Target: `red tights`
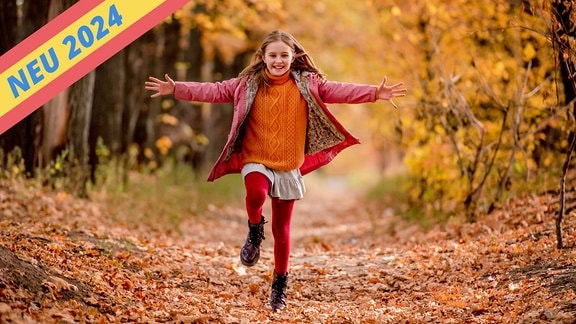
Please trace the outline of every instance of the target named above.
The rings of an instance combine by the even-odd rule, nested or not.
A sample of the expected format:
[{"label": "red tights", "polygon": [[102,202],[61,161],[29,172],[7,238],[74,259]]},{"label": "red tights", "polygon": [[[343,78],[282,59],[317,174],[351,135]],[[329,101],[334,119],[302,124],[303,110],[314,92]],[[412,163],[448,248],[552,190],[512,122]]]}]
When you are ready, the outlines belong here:
[{"label": "red tights", "polygon": [[[277,274],[283,275],[288,272],[289,260],[291,244],[290,239],[290,226],[294,203],[294,200],[283,200],[272,197],[272,230],[274,241],[274,269]],[[251,172],[245,176],[246,200],[246,208],[250,224],[256,224],[261,221],[263,206],[269,193],[269,182],[266,176],[258,172]]]}]

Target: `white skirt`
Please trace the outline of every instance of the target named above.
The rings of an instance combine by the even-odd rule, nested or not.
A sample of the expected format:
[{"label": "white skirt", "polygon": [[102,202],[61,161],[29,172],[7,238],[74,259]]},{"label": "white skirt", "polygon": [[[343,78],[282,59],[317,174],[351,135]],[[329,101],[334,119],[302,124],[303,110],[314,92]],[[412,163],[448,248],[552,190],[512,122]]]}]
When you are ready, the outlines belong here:
[{"label": "white skirt", "polygon": [[246,175],[252,172],[258,172],[266,176],[270,183],[270,190],[269,195],[283,200],[292,200],[301,199],[306,191],[304,181],[299,169],[287,171],[279,171],[271,169],[259,163],[248,163],[243,166],[241,173],[243,180]]}]

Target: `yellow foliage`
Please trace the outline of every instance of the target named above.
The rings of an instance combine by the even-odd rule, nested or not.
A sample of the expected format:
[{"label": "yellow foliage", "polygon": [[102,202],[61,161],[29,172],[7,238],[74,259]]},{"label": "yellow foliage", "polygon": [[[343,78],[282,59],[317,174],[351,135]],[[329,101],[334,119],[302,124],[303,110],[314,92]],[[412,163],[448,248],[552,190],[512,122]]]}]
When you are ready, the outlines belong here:
[{"label": "yellow foliage", "polygon": [[153,159],[154,155],[153,151],[149,148],[145,148],[144,151],[144,156],[148,159]]},{"label": "yellow foliage", "polygon": [[524,48],[523,53],[523,60],[527,62],[530,61],[536,57],[536,51],[532,43],[527,43]]},{"label": "yellow foliage", "polygon": [[[513,163],[508,175],[512,182],[524,183],[528,173],[554,164],[554,157],[543,153],[538,163],[531,156],[541,145],[536,139],[553,141],[558,148],[565,144],[565,139],[547,139],[542,131],[544,124],[559,130],[567,129],[567,123],[551,117],[559,113],[555,97],[556,85],[550,75],[555,68],[552,49],[547,39],[535,31],[547,31],[546,21],[538,15],[526,15],[510,2],[483,0],[476,1],[458,0],[451,2],[433,0],[424,2],[407,0],[395,5],[374,0],[374,6],[382,11],[379,15],[387,56],[397,58],[386,67],[402,72],[409,87],[410,106],[401,107],[402,137],[400,143],[408,173],[415,179],[408,193],[417,204],[421,199],[440,207],[453,200],[463,202],[466,195],[480,184],[487,172],[484,188],[492,188],[500,185],[502,175],[507,173],[507,165]],[[377,110],[374,117],[383,121],[371,123],[381,128],[391,118],[387,111]],[[485,189],[479,193],[489,202],[494,198],[487,196],[496,190]],[[401,41],[396,46],[390,39]]]},{"label": "yellow foliage", "polygon": [[195,136],[195,140],[197,144],[202,145],[207,145],[209,143],[209,139],[203,134],[200,133]]},{"label": "yellow foliage", "polygon": [[[286,29],[296,36],[331,80],[377,84],[385,74],[392,81],[404,81],[409,91],[407,97],[395,101],[400,106],[398,111],[391,111],[386,103],[376,103],[370,113],[370,120],[358,127],[370,128],[377,146],[382,149],[383,156],[391,151],[401,151],[407,171],[415,180],[408,193],[415,203],[421,199],[441,205],[450,200],[462,201],[470,190],[478,186],[493,160],[495,168],[486,176],[485,186],[497,186],[512,157],[516,160],[512,166],[511,181],[524,180],[528,171],[537,171],[537,167],[550,167],[557,159],[557,155],[543,153],[538,166],[532,156],[542,141],[564,148],[567,144],[565,138],[547,138],[543,129],[548,128],[563,133],[570,126],[565,118],[553,118],[557,113],[554,54],[547,38],[543,36],[547,28],[543,15],[527,15],[514,1],[470,0],[391,1],[387,0],[297,0],[291,1],[269,0],[249,1],[235,0],[225,1],[203,0],[191,2],[178,13],[179,17],[187,17],[185,28],[196,28],[202,31],[202,44],[206,58],[212,60],[216,54],[228,64],[239,54],[255,48],[265,33],[275,28]],[[161,152],[169,150],[171,143],[164,138],[155,144]],[[195,141],[202,144],[207,141],[198,134]],[[347,124],[347,116],[344,112],[343,124]],[[480,193],[487,196],[490,189]]]},{"label": "yellow foliage", "polygon": [[175,116],[168,114],[162,114],[160,117],[162,123],[168,125],[174,126],[178,125],[179,121]]},{"label": "yellow foliage", "polygon": [[161,155],[167,155],[167,154],[172,147],[173,145],[172,140],[167,136],[162,136],[156,140],[155,143],[156,148],[158,149]]}]

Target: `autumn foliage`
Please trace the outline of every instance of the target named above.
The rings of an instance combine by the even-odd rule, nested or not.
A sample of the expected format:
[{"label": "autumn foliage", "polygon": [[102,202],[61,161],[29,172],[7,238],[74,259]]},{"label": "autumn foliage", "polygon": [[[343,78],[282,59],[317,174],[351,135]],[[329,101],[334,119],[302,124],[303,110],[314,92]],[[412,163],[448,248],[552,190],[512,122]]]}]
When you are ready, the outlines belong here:
[{"label": "autumn foliage", "polygon": [[[570,156],[574,127],[574,69],[575,56],[574,5],[571,1],[372,0],[222,1],[192,1],[93,73],[103,75],[125,71],[125,83],[115,85],[122,108],[112,112],[106,104],[94,108],[99,117],[111,116],[114,125],[100,118],[90,129],[94,172],[89,179],[84,162],[71,157],[66,131],[79,125],[62,123],[46,125],[50,112],[43,106],[43,119],[32,117],[10,134],[0,138],[0,322],[131,322],[234,323],[269,322],[322,323],[538,323],[572,323],[576,317],[574,263],[576,194]],[[292,230],[293,242],[287,310],[273,315],[267,306],[273,261],[271,235],[265,240],[260,264],[247,270],[237,258],[247,228],[240,180],[230,176],[209,187],[197,181],[226,136],[230,107],[149,99],[142,86],[145,77],[169,72],[177,79],[216,81],[237,75],[266,33],[278,27],[295,34],[330,80],[378,84],[385,75],[391,82],[404,81],[410,92],[395,111],[385,102],[357,107],[331,106],[337,117],[367,144],[349,149],[315,175],[307,176],[311,191],[296,206]],[[558,249],[553,227],[558,210],[561,169],[565,160],[564,233],[564,249]],[[20,11],[32,13],[29,0],[5,2],[26,4]],[[65,2],[48,1],[55,11]],[[100,88],[98,98],[103,99],[109,88]],[[0,5],[3,17],[13,8]],[[0,46],[4,51],[9,39],[1,37]],[[58,136],[65,142],[51,143]]]}]

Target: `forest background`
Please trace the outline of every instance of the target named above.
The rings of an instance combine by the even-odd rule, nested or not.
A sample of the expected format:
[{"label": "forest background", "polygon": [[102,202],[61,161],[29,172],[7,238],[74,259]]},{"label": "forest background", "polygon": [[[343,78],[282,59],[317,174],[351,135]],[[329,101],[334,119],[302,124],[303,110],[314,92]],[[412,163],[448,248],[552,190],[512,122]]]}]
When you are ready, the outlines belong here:
[{"label": "forest background", "polygon": [[[571,158],[576,143],[574,129],[576,11],[572,1],[490,0],[415,1],[371,0],[258,0],[192,1],[0,136],[0,321],[45,321],[236,322],[248,321],[321,322],[468,322],[472,323],[573,322],[575,315],[574,217],[566,217],[567,249],[554,240],[553,221],[558,215],[573,214],[576,204]],[[409,96],[397,99],[398,111],[385,102],[362,105],[334,105],[330,107],[346,127],[364,143],[342,152],[331,164],[306,177],[309,193],[299,204],[293,226],[292,276],[287,311],[278,315],[267,312],[272,239],[265,240],[261,264],[248,271],[238,264],[238,251],[246,229],[242,182],[236,174],[206,184],[206,173],[225,143],[233,107],[150,98],[143,85],[148,76],[172,75],[177,80],[216,81],[237,76],[267,33],[275,28],[294,33],[330,80],[378,85],[385,75],[391,83],[405,82]],[[4,53],[73,4],[76,0],[0,0],[0,53]]]},{"label": "forest background", "polygon": [[[399,111],[382,102],[358,107],[333,106],[335,113],[366,145],[345,152],[322,172],[344,180],[354,190],[365,190],[406,217],[444,221],[457,216],[472,221],[512,196],[559,189],[563,161],[570,150],[569,134],[573,124],[573,79],[569,79],[574,31],[572,3],[559,1],[426,1],[306,1],[205,1],[192,1],[0,137],[2,177],[25,175],[85,198],[91,189],[107,182],[117,188],[128,184],[130,171],[156,172],[169,160],[190,165],[196,177],[201,179],[218,155],[228,132],[232,111],[231,105],[203,105],[171,99],[151,100],[141,85],[149,77],[168,73],[179,80],[216,81],[236,76],[245,66],[264,35],[272,29],[284,29],[297,36],[330,80],[378,84],[385,75],[392,82],[404,81],[410,93],[399,102]],[[44,1],[4,0],[0,3],[2,21],[1,54],[77,1]]]}]

